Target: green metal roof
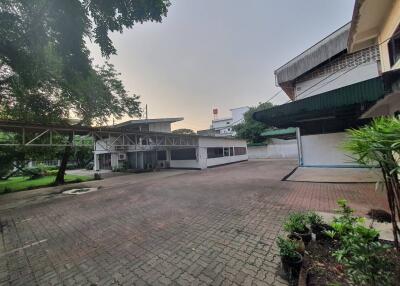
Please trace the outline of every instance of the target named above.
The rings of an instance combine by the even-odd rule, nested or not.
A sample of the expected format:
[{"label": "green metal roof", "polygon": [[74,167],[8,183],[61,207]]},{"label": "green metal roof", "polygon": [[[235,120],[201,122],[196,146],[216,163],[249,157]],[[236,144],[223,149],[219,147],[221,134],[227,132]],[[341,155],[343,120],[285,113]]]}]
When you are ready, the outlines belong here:
[{"label": "green metal roof", "polygon": [[283,129],[273,129],[267,130],[261,133],[261,136],[266,137],[271,137],[285,135],[292,134],[296,133],[296,128],[290,127],[289,128]]},{"label": "green metal roof", "polygon": [[265,146],[267,146],[267,144],[263,142],[259,143],[248,143],[247,146],[250,147]]},{"label": "green metal roof", "polygon": [[258,121],[263,122],[271,126],[280,127],[298,126],[295,121],[313,118],[331,116],[338,117],[341,113],[354,118],[358,118],[364,110],[386,94],[382,77],[378,77],[326,92],[289,103],[256,112],[253,114],[253,118]]}]

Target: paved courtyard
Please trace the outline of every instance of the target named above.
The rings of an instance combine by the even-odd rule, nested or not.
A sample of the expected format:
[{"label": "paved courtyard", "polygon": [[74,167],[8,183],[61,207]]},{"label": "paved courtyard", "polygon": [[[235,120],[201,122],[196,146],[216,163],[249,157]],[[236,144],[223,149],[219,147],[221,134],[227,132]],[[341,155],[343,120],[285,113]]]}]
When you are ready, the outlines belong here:
[{"label": "paved courtyard", "polygon": [[[332,211],[338,198],[347,198],[358,213],[365,213],[371,207],[380,208],[385,207],[384,195],[374,192],[374,184],[333,184],[290,182],[280,180],[297,165],[292,161],[260,161],[247,162],[200,171],[161,172],[147,175],[138,180],[135,174],[112,178],[91,183],[103,186],[99,191],[76,196],[56,195],[15,205],[0,211],[1,238],[0,247],[0,285],[283,285],[287,284],[278,276],[279,259],[274,241],[279,232],[283,220],[289,211],[312,209],[323,211]],[[12,201],[13,197],[1,196],[0,200]]]}]

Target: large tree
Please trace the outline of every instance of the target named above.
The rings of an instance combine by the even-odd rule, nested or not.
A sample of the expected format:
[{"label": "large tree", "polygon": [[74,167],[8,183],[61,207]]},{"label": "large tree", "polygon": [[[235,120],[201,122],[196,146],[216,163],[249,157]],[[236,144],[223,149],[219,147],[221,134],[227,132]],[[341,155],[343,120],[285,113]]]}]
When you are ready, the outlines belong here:
[{"label": "large tree", "polygon": [[[112,116],[118,119],[124,115],[135,116],[140,114],[138,96],[128,94],[112,65],[108,64],[102,67],[93,67],[86,41],[94,41],[100,48],[102,55],[107,58],[117,52],[109,36],[109,32],[122,32],[124,28],[131,28],[134,24],[149,21],[161,22],[170,4],[168,0],[4,0],[0,0],[0,114],[1,118],[41,122],[58,122],[70,116],[81,118],[83,124],[104,123]],[[64,171],[60,169],[60,173],[57,179],[59,183],[63,182]],[[68,159],[70,148],[65,148],[63,162]]]},{"label": "large tree", "polygon": [[265,140],[265,138],[261,137],[261,133],[266,129],[266,125],[253,119],[253,114],[257,111],[266,109],[270,108],[274,105],[268,101],[264,103],[260,103],[256,106],[249,109],[244,115],[244,121],[241,123],[233,127],[233,129],[236,133],[236,137],[243,139],[246,139],[248,143],[259,143]]},{"label": "large tree", "polygon": [[172,133],[177,134],[192,135],[196,134],[195,133],[192,129],[184,128],[180,128],[182,129],[177,129],[172,131]]}]

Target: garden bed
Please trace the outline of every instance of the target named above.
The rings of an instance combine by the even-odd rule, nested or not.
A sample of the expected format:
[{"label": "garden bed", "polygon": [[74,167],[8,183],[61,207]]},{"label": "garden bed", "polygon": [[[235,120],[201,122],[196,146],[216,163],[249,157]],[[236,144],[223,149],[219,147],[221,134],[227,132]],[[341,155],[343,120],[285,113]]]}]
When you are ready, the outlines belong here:
[{"label": "garden bed", "polygon": [[[338,263],[332,255],[334,251],[338,250],[338,241],[312,241],[307,247],[301,272],[302,272],[299,283],[299,286],[313,286],[344,285],[342,286],[352,285],[349,280],[342,265]],[[400,281],[400,255],[392,248],[387,250],[385,256],[390,262],[392,270],[394,277],[393,281]],[[386,243],[393,247],[392,243],[384,241],[380,242]]]}]

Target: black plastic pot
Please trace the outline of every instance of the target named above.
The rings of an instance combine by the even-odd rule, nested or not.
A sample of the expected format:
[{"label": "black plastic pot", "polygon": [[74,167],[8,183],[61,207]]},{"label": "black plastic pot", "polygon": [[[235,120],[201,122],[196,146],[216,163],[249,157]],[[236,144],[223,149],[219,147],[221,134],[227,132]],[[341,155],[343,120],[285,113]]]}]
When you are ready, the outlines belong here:
[{"label": "black plastic pot", "polygon": [[305,231],[300,233],[301,232],[295,232],[293,233],[301,237],[305,245],[309,245],[307,244],[311,241],[312,237],[312,234],[310,230],[311,229],[306,228]]},{"label": "black plastic pot", "polygon": [[299,253],[297,253],[296,258],[286,257],[288,256],[282,256],[281,258],[282,268],[284,273],[286,277],[290,280],[298,278],[302,266],[303,260],[303,256]]},{"label": "black plastic pot", "polygon": [[325,231],[330,230],[332,230],[332,227],[326,224],[318,224],[316,225],[311,225],[311,229],[312,233],[314,233],[316,237],[316,240],[326,240],[329,238],[325,233]]}]

